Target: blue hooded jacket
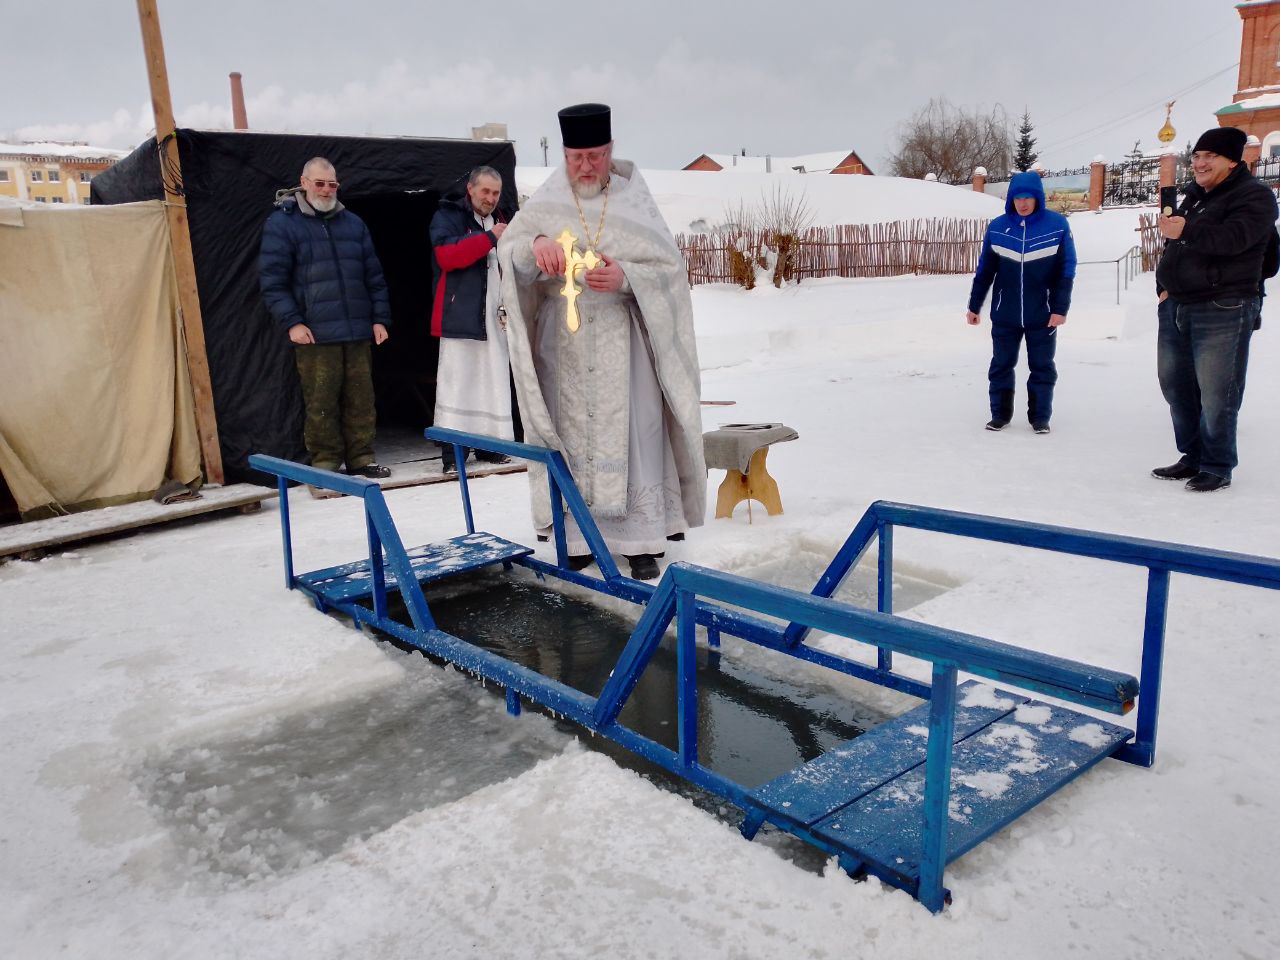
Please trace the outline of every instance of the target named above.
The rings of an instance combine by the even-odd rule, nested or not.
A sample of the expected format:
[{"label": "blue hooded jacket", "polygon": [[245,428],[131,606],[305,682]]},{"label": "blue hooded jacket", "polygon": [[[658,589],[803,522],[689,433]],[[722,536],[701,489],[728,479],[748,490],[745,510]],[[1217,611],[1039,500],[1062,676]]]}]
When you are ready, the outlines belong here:
[{"label": "blue hooded jacket", "polygon": [[[1057,212],[1047,210],[1041,177],[1035,172],[1022,172],[1012,177],[1008,188],[1004,214],[991,222],[986,231],[981,254],[972,286],[968,309],[976,313],[980,311],[989,289],[994,285],[991,319],[994,326],[1031,328],[1046,327],[1051,314],[1066,315],[1069,309],[1076,266],[1075,248],[1066,218]],[[1036,210],[1025,218],[1017,215],[1012,198],[1019,194],[1032,194],[1036,200]]]}]

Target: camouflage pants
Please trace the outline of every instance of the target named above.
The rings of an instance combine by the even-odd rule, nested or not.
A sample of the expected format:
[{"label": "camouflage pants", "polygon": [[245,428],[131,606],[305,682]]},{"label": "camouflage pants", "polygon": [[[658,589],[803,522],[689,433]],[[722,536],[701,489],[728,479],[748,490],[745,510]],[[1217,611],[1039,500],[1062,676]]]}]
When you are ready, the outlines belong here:
[{"label": "camouflage pants", "polygon": [[304,442],[315,467],[336,471],[345,463],[348,470],[358,469],[374,461],[375,409],[372,375],[371,343],[367,341],[341,343],[296,345],[295,355],[305,406]]}]

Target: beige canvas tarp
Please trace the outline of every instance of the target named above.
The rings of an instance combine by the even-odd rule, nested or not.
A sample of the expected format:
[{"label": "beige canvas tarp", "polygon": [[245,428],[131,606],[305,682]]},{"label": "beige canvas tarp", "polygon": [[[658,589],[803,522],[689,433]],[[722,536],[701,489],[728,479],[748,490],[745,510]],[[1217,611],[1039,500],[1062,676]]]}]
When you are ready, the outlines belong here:
[{"label": "beige canvas tarp", "polygon": [[114,206],[40,209],[0,207],[0,470],[25,520],[147,498],[168,478],[191,484],[200,478],[200,453],[163,205],[154,201]]}]

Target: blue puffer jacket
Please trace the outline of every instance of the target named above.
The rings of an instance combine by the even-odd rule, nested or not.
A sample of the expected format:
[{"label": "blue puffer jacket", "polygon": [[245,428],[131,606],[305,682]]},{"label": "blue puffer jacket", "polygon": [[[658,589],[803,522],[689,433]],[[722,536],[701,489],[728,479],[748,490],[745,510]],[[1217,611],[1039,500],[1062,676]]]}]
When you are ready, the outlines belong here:
[{"label": "blue puffer jacket", "polygon": [[390,327],[390,310],[386,282],[368,230],[362,220],[339,204],[330,214],[319,214],[298,191],[280,196],[263,229],[259,260],[260,280],[263,299],[272,316],[285,330],[300,322],[308,326],[318,344],[371,340],[374,322]]},{"label": "blue puffer jacket", "polygon": [[[1025,172],[1014,175],[1009,184],[1004,214],[991,222],[985,234],[982,251],[972,286],[968,310],[980,312],[988,290],[995,284],[991,318],[993,325],[1032,328],[1047,326],[1051,314],[1066,315],[1069,309],[1076,266],[1075,248],[1066,217],[1045,208],[1045,197],[1041,178],[1037,173]],[[1016,214],[1012,198],[1018,193],[1031,193],[1036,199],[1036,211],[1024,218]]]}]

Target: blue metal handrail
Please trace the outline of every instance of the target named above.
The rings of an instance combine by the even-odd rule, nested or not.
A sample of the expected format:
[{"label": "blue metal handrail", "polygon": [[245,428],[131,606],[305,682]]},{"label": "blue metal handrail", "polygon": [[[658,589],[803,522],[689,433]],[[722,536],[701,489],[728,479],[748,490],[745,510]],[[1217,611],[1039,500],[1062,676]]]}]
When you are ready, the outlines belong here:
[{"label": "blue metal handrail", "polygon": [[[671,563],[655,588],[624,578],[594,582],[594,588],[617,594],[636,592],[647,605],[599,696],[594,698],[437,629],[377,483],[255,454],[249,464],[278,476],[287,588],[305,587],[319,600],[319,594],[294,576],[287,490],[287,480],[322,486],[362,499],[368,532],[373,610],[356,602],[334,601],[359,624],[371,624],[421,649],[506,685],[508,709],[518,713],[520,695],[531,697],[667,769],[748,809],[743,833],[754,833],[765,815],[741,785],[698,762],[695,625],[732,630],[745,639],[849,673],[847,660],[803,648],[783,632],[715,604],[724,603],[787,620],[802,633],[813,627],[878,646],[885,661],[896,651],[931,663],[931,687],[912,681],[913,691],[929,698],[929,734],[925,753],[924,842],[919,877],[911,891],[931,910],[941,910],[946,894],[942,882],[946,860],[950,783],[958,672],[965,671],[1097,708],[1124,713],[1139,690],[1135,679],[1124,674],[891,615],[891,526],[936,524],[973,534],[969,520],[987,521],[990,538],[1022,543],[1042,539],[1038,526],[878,502],[868,511],[811,595],[684,563]],[[672,750],[621,725],[619,715],[674,619],[677,639],[677,750]],[[558,489],[598,556],[606,556],[601,538],[559,454],[539,447],[435,429],[427,436],[454,443],[460,469],[464,468],[463,446],[479,446],[546,464],[553,493]],[[877,532],[881,538],[881,612],[867,611],[818,593],[820,589],[834,590]],[[413,622],[412,629],[388,617],[384,564],[393,571]],[[1091,549],[1093,535],[1053,528],[1062,537],[1049,549]],[[1251,583],[1279,572],[1244,563],[1227,570]],[[873,678],[902,690],[901,678],[876,671]],[[843,856],[839,849],[800,829],[808,841]],[[1188,562],[1172,554],[1159,554],[1165,563]],[[470,504],[464,487],[464,509]]]},{"label": "blue metal handrail", "polygon": [[[1170,573],[1179,573],[1280,590],[1280,560],[1205,548],[884,501],[876,501],[867,510],[811,591],[814,597],[832,597],[866,551],[874,537],[879,539],[879,609],[886,613],[892,610],[892,532],[895,525],[1147,567],[1148,583],[1145,615],[1135,740],[1116,754],[1117,758],[1144,766],[1154,764]],[[786,628],[785,641],[789,647],[801,644],[811,627],[797,619]],[[892,668],[892,650],[882,644],[878,660],[880,670],[887,672]]]},{"label": "blue metal handrail", "polygon": [[[987,676],[1024,688],[1050,691],[1059,698],[1122,713],[1138,691],[1135,678],[1064,658],[1050,657],[982,638],[863,609],[841,602],[681,562],[670,563],[596,702],[590,725],[605,731],[614,725],[674,617],[676,624],[677,666],[677,773],[694,778],[711,774],[698,763],[695,633],[698,598],[732,604],[887,648],[931,663],[930,714],[925,773],[923,856],[917,895],[931,910],[940,910],[946,893],[942,884],[947,852],[947,819],[958,671]],[[1054,686],[1043,680],[1049,673],[1058,681]]]},{"label": "blue metal handrail", "polygon": [[575,483],[561,453],[552,449],[444,428],[432,427],[424,431],[425,438],[442,444],[452,444],[458,472],[460,491],[468,533],[475,531],[465,465],[467,448],[473,448],[520,458],[543,466],[547,469],[554,541],[559,565],[566,568],[568,558],[562,505],[567,506],[592,553],[605,581],[618,580],[622,577],[603,540]]}]

